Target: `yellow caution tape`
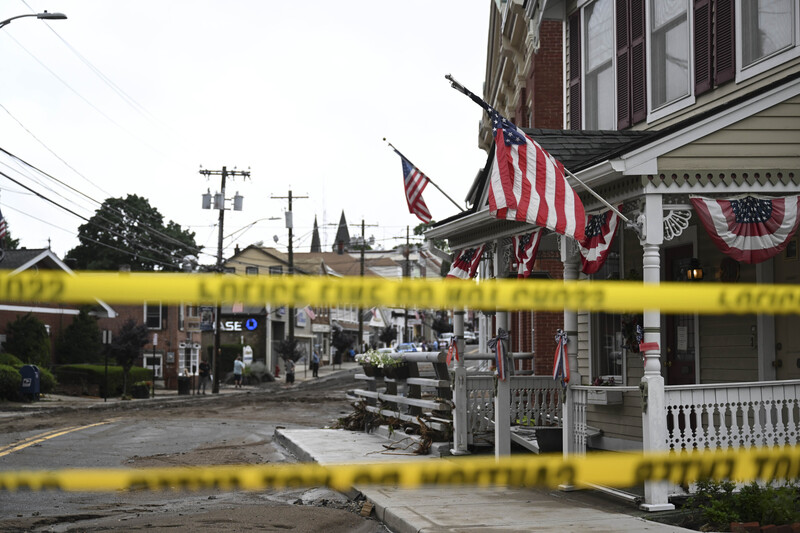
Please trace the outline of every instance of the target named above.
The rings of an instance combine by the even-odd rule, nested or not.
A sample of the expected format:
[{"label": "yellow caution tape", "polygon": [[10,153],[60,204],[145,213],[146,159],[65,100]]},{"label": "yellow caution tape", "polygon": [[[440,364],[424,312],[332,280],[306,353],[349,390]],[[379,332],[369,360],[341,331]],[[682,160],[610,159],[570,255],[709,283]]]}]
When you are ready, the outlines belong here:
[{"label": "yellow caution tape", "polygon": [[341,278],[297,276],[244,276],[209,274],[150,273],[81,273],[73,275],[58,272],[38,271],[12,275],[0,273],[0,300],[22,302],[91,302],[98,299],[111,303],[136,304],[149,300],[171,303],[188,302],[205,304],[242,302],[248,304],[282,306],[324,306],[345,304],[364,307],[468,308],[490,310],[526,310],[557,311],[561,309],[618,312],[630,312],[656,308],[665,313],[739,314],[743,313],[800,314],[800,285],[697,283],[644,284],[640,282],[610,281],[564,282],[560,280],[491,280],[480,283],[457,280],[391,280],[359,277]]},{"label": "yellow caution tape", "polygon": [[496,460],[492,457],[456,458],[396,463],[335,465],[299,464],[129,469],[70,469],[51,471],[0,472],[0,490],[112,491],[146,489],[198,490],[211,488],[253,490],[273,488],[326,486],[338,490],[364,485],[386,485],[411,488],[427,485],[445,485],[554,487],[562,485],[585,487],[591,484],[612,487],[631,487],[646,481],[667,481],[678,484],[684,484],[700,479],[751,481],[795,480],[800,478],[800,446],[778,449],[760,449],[711,452],[636,454],[600,452],[584,456],[536,455],[510,456]]}]

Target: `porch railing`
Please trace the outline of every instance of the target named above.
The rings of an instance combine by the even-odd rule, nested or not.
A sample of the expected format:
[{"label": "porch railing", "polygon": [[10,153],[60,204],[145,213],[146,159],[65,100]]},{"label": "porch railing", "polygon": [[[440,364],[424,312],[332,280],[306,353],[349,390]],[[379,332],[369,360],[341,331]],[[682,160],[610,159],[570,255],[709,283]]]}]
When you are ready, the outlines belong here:
[{"label": "porch railing", "polygon": [[672,386],[665,387],[665,406],[669,448],[673,450],[692,449],[744,448],[795,445],[800,443],[800,380],[720,384]]}]

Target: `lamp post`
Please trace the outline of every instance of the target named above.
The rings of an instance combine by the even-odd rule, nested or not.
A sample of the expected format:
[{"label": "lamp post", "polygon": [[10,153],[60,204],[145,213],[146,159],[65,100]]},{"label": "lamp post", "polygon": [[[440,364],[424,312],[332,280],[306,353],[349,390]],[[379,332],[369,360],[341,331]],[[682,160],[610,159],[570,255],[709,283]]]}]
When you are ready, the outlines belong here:
[{"label": "lamp post", "polygon": [[20,18],[31,17],[35,17],[42,20],[60,20],[67,19],[67,16],[62,13],[49,13],[45,10],[44,12],[35,14],[28,14],[20,15],[4,20],[0,22],[0,29],[12,21]]}]

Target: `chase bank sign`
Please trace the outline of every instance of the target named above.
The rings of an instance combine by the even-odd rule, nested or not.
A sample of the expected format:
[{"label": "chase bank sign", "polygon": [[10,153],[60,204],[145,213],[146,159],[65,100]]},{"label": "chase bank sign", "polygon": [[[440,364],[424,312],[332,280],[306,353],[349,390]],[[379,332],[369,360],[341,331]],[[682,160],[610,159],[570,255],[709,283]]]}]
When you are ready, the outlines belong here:
[{"label": "chase bank sign", "polygon": [[255,331],[258,327],[258,320],[255,318],[246,318],[248,319],[234,320],[229,320],[221,321],[220,326],[222,331],[234,332],[249,331]]}]

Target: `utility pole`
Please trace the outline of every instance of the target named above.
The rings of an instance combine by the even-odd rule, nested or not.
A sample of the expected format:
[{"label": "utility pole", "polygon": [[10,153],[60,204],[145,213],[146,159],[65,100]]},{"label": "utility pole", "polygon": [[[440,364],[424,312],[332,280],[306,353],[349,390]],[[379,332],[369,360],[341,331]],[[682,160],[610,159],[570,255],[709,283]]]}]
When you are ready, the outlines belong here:
[{"label": "utility pole", "polygon": [[[207,170],[200,168],[199,173],[207,177],[214,175],[221,175],[221,192],[214,195],[214,209],[219,210],[218,234],[218,245],[216,267],[217,274],[222,272],[223,237],[226,181],[228,176],[234,177],[239,176],[246,178],[250,178],[250,171],[239,171],[235,169],[229,172],[224,165],[221,170]],[[212,357],[212,372],[213,376],[212,393],[219,393],[218,353],[220,349],[220,328],[221,303],[218,299],[216,307],[214,346]],[[202,205],[203,209],[211,209],[211,196],[210,191],[203,195]],[[233,199],[234,203],[234,210],[241,211],[243,199],[237,192]]]},{"label": "utility pole", "polygon": [[[288,230],[288,240],[289,275],[294,275],[293,247],[293,226],[292,203],[293,198],[296,199],[306,199],[310,197],[306,196],[293,196],[290,189],[287,197],[272,196],[271,199],[288,199],[288,209],[286,213],[286,226]],[[293,347],[294,344],[294,332],[296,316],[295,315],[295,307],[290,307],[288,315],[289,317],[289,340]]]},{"label": "utility pole", "polygon": [[[365,226],[379,226],[375,224],[366,225],[363,217],[361,223],[361,239],[360,262],[360,275],[363,279],[365,272],[365,250],[367,243],[365,239]],[[358,314],[358,333],[359,353],[361,353],[361,348],[363,340],[363,308],[359,307]]]},{"label": "utility pole", "polygon": [[[405,252],[405,268],[404,277],[409,278],[410,276],[410,239],[409,226],[407,226],[406,244],[404,252]],[[412,342],[408,337],[408,308],[406,307],[404,311],[404,321],[403,342]]]}]

